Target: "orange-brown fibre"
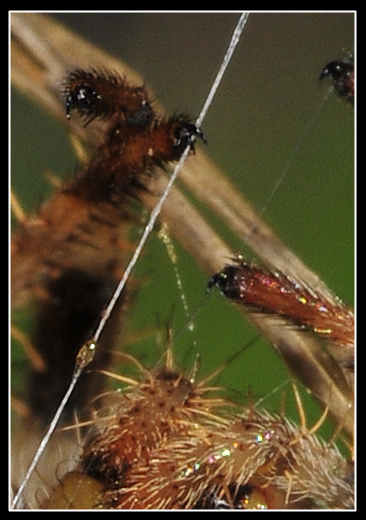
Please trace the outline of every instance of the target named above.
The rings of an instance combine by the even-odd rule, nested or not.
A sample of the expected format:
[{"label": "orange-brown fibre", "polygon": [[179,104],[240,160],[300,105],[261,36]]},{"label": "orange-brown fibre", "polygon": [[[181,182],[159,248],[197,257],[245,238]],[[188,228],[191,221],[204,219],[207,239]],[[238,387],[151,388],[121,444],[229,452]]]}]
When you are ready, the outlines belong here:
[{"label": "orange-brown fibre", "polygon": [[[78,469],[81,484],[85,475],[99,483],[97,507],[109,509],[247,509],[351,508],[353,504],[352,468],[333,445],[327,445],[313,435],[297,427],[284,418],[251,409],[239,410],[223,400],[206,395],[208,389],[171,370],[163,369],[155,373],[149,373],[147,380],[122,394],[115,395],[110,403],[96,412],[93,428],[84,446],[84,453]],[[69,504],[69,508],[78,508],[77,499]]]}]

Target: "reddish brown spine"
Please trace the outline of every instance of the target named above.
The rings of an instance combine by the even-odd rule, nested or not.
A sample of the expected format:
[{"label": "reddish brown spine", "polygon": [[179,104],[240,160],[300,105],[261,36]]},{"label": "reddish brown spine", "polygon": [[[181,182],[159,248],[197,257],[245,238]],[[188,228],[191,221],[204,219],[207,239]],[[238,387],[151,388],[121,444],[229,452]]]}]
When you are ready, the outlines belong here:
[{"label": "reddish brown spine", "polygon": [[[64,86],[66,114],[69,119],[75,111],[88,125],[96,118],[104,119],[104,133],[88,164],[82,166],[74,177],[66,181],[60,190],[39,210],[38,214],[23,220],[12,237],[12,302],[14,306],[22,305],[28,297],[39,299],[39,311],[33,344],[46,363],[45,372],[31,371],[32,390],[30,400],[33,411],[43,414],[44,421],[48,421],[69,383],[78,349],[92,335],[131,254],[132,246],[129,242],[129,234],[132,224],[138,221],[138,201],[141,190],[146,190],[145,181],[157,166],[164,167],[168,162],[178,160],[187,145],[193,146],[194,136],[203,134],[185,117],[179,116],[163,119],[154,113],[145,86],[131,86],[118,75],[106,72],[76,70],[69,75]],[[95,287],[95,294],[87,296],[90,287]],[[105,358],[98,366],[106,366]]]},{"label": "reddish brown spine", "polygon": [[238,265],[228,265],[210,280],[209,287],[217,285],[226,296],[259,312],[276,315],[283,318],[293,325],[318,334],[330,340],[342,349],[342,364],[347,368],[353,368],[354,324],[353,312],[339,301],[338,305],[324,301],[319,297],[280,274],[276,274],[265,271],[253,265],[242,263]]}]

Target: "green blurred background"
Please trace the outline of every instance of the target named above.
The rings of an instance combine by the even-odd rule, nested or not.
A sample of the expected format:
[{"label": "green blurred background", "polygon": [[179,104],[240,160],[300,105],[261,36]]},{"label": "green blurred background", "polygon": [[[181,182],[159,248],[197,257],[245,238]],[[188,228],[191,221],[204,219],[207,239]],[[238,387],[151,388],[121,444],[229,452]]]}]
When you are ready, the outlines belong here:
[{"label": "green blurred background", "polygon": [[[259,211],[266,205],[264,217],[288,245],[347,303],[353,304],[354,274],[354,123],[352,106],[333,92],[322,107],[299,152],[294,154],[311,118],[315,116],[330,85],[329,81],[318,82],[319,73],[328,61],[345,57],[354,48],[354,14],[348,13],[252,13],[232,62],[203,126],[208,142],[206,150]],[[123,60],[139,72],[169,112],[182,111],[197,116],[220,64],[239,13],[55,13],[54,17],[82,36]],[[201,377],[225,362],[258,334],[244,320],[235,307],[214,290],[210,298],[205,298],[207,277],[178,246],[179,260],[177,265],[191,312],[195,313],[193,334],[183,327],[186,321],[172,266],[162,242],[151,236],[143,258],[137,266],[136,275],[146,281],[138,295],[131,311],[130,330],[143,336],[145,332],[172,327],[177,355],[183,365],[190,367],[199,353]],[[17,92],[13,92],[11,118],[11,171],[13,188],[26,210],[31,212],[46,197],[50,189],[43,173],[49,170],[60,176],[73,173],[76,161],[64,128]],[[271,392],[288,379],[288,373],[275,352],[264,340],[258,340],[225,369],[219,382],[244,396],[250,388],[258,399]],[[128,348],[151,366],[157,355],[155,335],[139,340]],[[228,236],[231,246],[250,260],[253,256],[236,237]],[[282,398],[281,392],[274,392],[263,403],[271,409],[277,409]],[[291,164],[281,185],[269,202],[268,196],[290,159]],[[318,417],[319,411],[306,402],[310,424]],[[288,413],[296,418],[296,408],[288,397]]]}]

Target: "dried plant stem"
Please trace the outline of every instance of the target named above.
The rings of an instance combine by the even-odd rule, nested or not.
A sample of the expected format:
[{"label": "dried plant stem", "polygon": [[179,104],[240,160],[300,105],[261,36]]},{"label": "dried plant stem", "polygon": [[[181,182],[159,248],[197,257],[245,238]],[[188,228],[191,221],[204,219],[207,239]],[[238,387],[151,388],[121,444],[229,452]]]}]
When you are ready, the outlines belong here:
[{"label": "dried plant stem", "polygon": [[[124,64],[72,33],[50,18],[39,14],[17,13],[11,15],[13,40],[12,47],[12,83],[43,106],[61,121],[65,122],[63,101],[60,86],[67,72],[79,67],[102,69],[109,68],[115,70],[134,84],[143,84],[141,77]],[[237,236],[248,244],[269,267],[280,271],[290,278],[330,301],[336,299],[318,277],[307,268],[272,232],[254,212],[244,198],[218,169],[202,152],[198,151],[194,157],[190,157],[180,173],[180,178],[194,195],[208,205]],[[352,434],[353,429],[352,392],[347,386],[341,376],[333,374],[333,367],[328,367],[319,345],[315,340],[265,316],[253,314],[251,318],[263,333],[277,348],[288,365],[324,405],[328,406],[331,414]],[[160,218],[167,222],[171,232],[202,268],[210,275],[221,269],[234,254],[225,243],[179,190],[174,188],[165,203]],[[85,139],[85,129],[75,117],[71,123],[71,129],[80,139]],[[155,206],[157,198],[147,192],[143,197],[144,204],[151,209]],[[160,194],[166,180],[162,175],[155,184]],[[92,144],[98,144],[99,134],[96,128]],[[91,141],[90,128],[88,128],[88,141]]]}]

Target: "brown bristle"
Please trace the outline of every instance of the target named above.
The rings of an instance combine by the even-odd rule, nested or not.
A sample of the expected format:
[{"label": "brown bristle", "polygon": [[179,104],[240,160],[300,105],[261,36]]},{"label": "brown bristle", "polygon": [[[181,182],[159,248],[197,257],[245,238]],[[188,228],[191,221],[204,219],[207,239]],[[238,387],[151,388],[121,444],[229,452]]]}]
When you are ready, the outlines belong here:
[{"label": "brown bristle", "polygon": [[[155,250],[140,248],[135,239],[156,228],[145,223],[146,214],[167,195],[165,173],[188,146],[194,153],[194,140],[203,135],[187,116],[163,116],[141,80],[133,81],[127,67],[79,41],[43,16],[32,15],[13,15],[15,43],[11,58],[17,60],[18,46],[33,57],[21,60],[29,79],[22,83],[57,115],[64,104],[80,164],[74,176],[53,186],[56,192],[32,217],[16,207],[18,226],[12,238],[12,303],[17,309],[30,299],[33,319],[30,332],[24,331],[33,361],[29,379],[23,379],[26,394],[19,403],[26,405],[24,416],[16,417],[12,447],[12,486],[15,496],[13,508],[115,510],[190,509],[205,510],[350,509],[354,507],[352,446],[346,435],[353,431],[352,387],[333,384],[333,375],[343,367],[353,372],[353,314],[320,281],[298,263],[246,206],[238,191],[199,152],[181,172],[179,181],[193,194],[192,206],[181,204],[180,186],[173,189],[157,218],[211,276],[233,255],[228,244],[247,242],[272,271],[245,264],[228,266],[209,281],[241,305],[239,312],[234,303],[205,299],[211,321],[202,325],[192,290],[203,294],[205,282],[183,266],[181,279],[177,260],[172,259],[176,286],[160,256],[158,270],[163,279],[155,278]],[[163,292],[178,289],[185,312],[184,329],[198,334],[189,342],[202,358],[204,372],[211,361],[228,384],[237,397],[247,385],[254,385],[246,404],[228,402],[216,387],[197,381],[199,360],[188,374],[175,367],[171,344],[163,368],[150,369],[151,343],[145,342],[151,316],[159,316],[164,303],[174,307],[174,327],[181,327],[180,315],[175,319],[176,300],[163,301]],[[233,360],[235,315],[247,314],[296,374],[310,373],[304,388],[326,408],[310,430],[300,394],[295,394],[300,426],[290,421],[291,411],[283,405],[279,414],[259,408],[259,403],[270,403],[288,373],[281,380],[283,365],[273,368],[257,346],[240,365],[227,369]],[[120,335],[120,323],[125,324],[135,282],[130,260],[137,252],[150,262],[136,267],[153,279],[154,294],[143,292],[133,311],[131,336]],[[322,70],[337,92],[353,103],[354,71],[333,61]],[[214,234],[215,218],[202,231],[191,207],[206,215],[199,198],[234,231],[235,237]],[[116,368],[116,358],[133,359],[122,350],[138,337],[138,357],[131,367]],[[323,442],[317,434],[329,414],[337,422],[330,442]],[[305,85],[306,69],[300,59],[290,59],[297,76]],[[184,338],[179,329],[175,347],[184,358]],[[276,94],[289,97],[280,88],[281,73],[276,66]],[[90,70],[76,69],[60,84],[67,71],[89,61]],[[292,363],[283,355],[282,344],[291,345]],[[110,376],[125,386],[114,391],[108,385]],[[215,303],[229,310],[217,317]],[[228,360],[217,369],[216,354]],[[332,440],[344,442],[342,456]],[[324,371],[311,371],[327,358]],[[114,290],[129,276],[121,294]],[[302,134],[296,152],[309,134]],[[250,339],[244,335],[239,341],[247,345]],[[220,342],[221,325],[227,333]],[[315,357],[314,364],[307,362],[307,355]],[[328,356],[328,343],[333,345],[332,355]],[[309,100],[316,101],[308,87]],[[186,33],[178,41],[188,42]],[[131,375],[138,366],[140,376]],[[234,130],[234,140],[241,134]]]},{"label": "brown bristle", "polygon": [[[62,187],[40,210],[36,216],[23,219],[12,239],[12,304],[23,305],[27,298],[42,295],[39,325],[34,342],[45,359],[47,370],[41,373],[33,372],[31,380],[42,383],[31,397],[34,410],[48,420],[71,377],[77,351],[93,332],[131,253],[129,238],[131,227],[137,221],[139,192],[145,189],[142,179],[156,167],[178,159],[188,144],[193,148],[193,137],[202,134],[186,117],[174,117],[163,120],[154,115],[144,87],[130,86],[117,74],[77,70],[68,77],[65,89],[66,115],[74,109],[89,123],[98,116],[106,120],[105,134],[89,163],[83,166],[74,178],[66,181]],[[69,291],[85,303],[76,312],[72,298],[59,297],[57,286],[65,289],[71,273],[78,273],[69,284]],[[106,298],[87,294],[85,280],[106,293]],[[57,377],[50,376],[54,363],[60,369]],[[64,308],[63,303],[67,308],[62,318],[57,317],[58,310]],[[69,331],[63,342],[59,337],[64,329]]]},{"label": "brown bristle", "polygon": [[117,208],[109,203],[93,206],[75,195],[63,191],[55,194],[36,216],[30,217],[14,232],[12,239],[12,306],[21,305],[34,292],[34,287],[45,286],[61,275],[64,269],[77,269],[84,270],[92,276],[105,276],[108,272],[113,277],[113,268],[123,263],[127,252],[116,247],[121,236],[127,236],[131,226],[131,218],[126,218],[128,208]]},{"label": "brown bristle", "polygon": [[84,471],[89,475],[102,481],[107,489],[114,489],[123,486],[127,473],[137,460],[148,462],[152,451],[159,445],[180,431],[186,432],[191,421],[193,402],[197,395],[193,385],[187,379],[169,371],[161,371],[157,377],[151,377],[147,382],[140,384],[134,392],[117,399],[114,411],[108,409],[109,419],[104,417],[94,420],[97,431],[86,445],[83,463]]},{"label": "brown bristle", "polygon": [[209,288],[216,284],[226,296],[248,307],[255,308],[258,312],[272,314],[283,318],[295,326],[315,333],[334,342],[333,352],[340,364],[347,369],[353,370],[354,362],[354,316],[351,310],[341,302],[337,305],[323,299],[280,274],[276,274],[265,271],[253,265],[242,263],[238,265],[228,265],[222,271],[211,278]]},{"label": "brown bristle", "polygon": [[[202,424],[198,436],[177,436],[170,442],[160,446],[154,451],[148,464],[139,461],[129,473],[126,484],[117,496],[117,508],[167,509],[222,508],[236,509],[257,508],[266,509],[352,507],[353,501],[352,485],[347,481],[351,472],[347,463],[334,447],[327,447],[312,436],[305,436],[284,419],[258,414],[252,420],[232,418],[228,426]],[[241,491],[245,486],[248,490],[244,500]],[[256,498],[252,497],[250,506],[250,496],[256,492]]]},{"label": "brown bristle", "polygon": [[152,118],[153,114],[150,104],[147,98],[147,91],[143,86],[139,87],[127,85],[129,84],[116,73],[111,73],[107,71],[103,73],[95,70],[85,71],[79,69],[71,73],[65,82],[66,108],[68,118],[72,110],[77,110],[89,123],[96,117],[108,118],[115,114],[120,119],[131,124],[148,122]]},{"label": "brown bristle", "polygon": [[[114,246],[131,210],[132,202],[143,188],[142,177],[155,166],[177,160],[194,135],[203,135],[187,118],[177,117],[162,121],[154,117],[143,118],[138,115],[140,108],[146,106],[146,93],[139,87],[129,87],[117,76],[111,74],[99,75],[94,71],[86,72],[78,70],[69,77],[71,91],[76,90],[81,83],[92,90],[97,100],[101,97],[107,105],[106,111],[117,110],[119,96],[126,92],[122,119],[111,120],[102,144],[95,152],[89,164],[82,168],[75,178],[65,182],[63,187],[40,211],[38,215],[24,220],[12,239],[12,279],[13,305],[18,301],[18,293],[25,293],[43,280],[56,276],[65,268],[84,268],[88,264],[98,271],[98,264],[110,265],[120,254]],[[96,107],[91,103],[83,106],[82,113],[91,117],[95,115]],[[100,86],[102,90],[100,96],[96,89]],[[92,218],[93,214],[98,217],[98,222]],[[66,102],[68,110],[68,104],[69,92]],[[77,108],[80,101],[75,101]],[[126,120],[125,113],[130,114]]]},{"label": "brown bristle", "polygon": [[[189,380],[175,372],[165,369],[149,375],[147,381],[139,383],[122,395],[115,394],[107,405],[96,411],[94,425],[86,443],[78,471],[102,486],[102,491],[96,483],[100,502],[95,506],[110,509],[282,509],[351,508],[353,504],[352,465],[343,458],[335,447],[322,442],[304,428],[300,429],[285,419],[250,409],[235,413],[233,406],[221,399],[218,410],[216,400],[204,395],[204,387]],[[76,501],[69,508],[76,508],[81,505]],[[68,481],[61,479],[61,487]]]},{"label": "brown bristle", "polygon": [[98,150],[79,178],[75,179],[67,189],[78,196],[94,204],[99,204],[104,201],[111,201],[115,204],[121,204],[121,199],[127,195],[138,196],[139,191],[143,186],[143,176],[152,172],[156,166],[162,167],[168,162],[178,160],[193,135],[197,135],[198,131],[187,119],[177,118],[172,118],[167,120],[156,120],[153,124],[141,126],[137,125],[116,124],[111,127],[105,142]]}]

